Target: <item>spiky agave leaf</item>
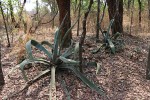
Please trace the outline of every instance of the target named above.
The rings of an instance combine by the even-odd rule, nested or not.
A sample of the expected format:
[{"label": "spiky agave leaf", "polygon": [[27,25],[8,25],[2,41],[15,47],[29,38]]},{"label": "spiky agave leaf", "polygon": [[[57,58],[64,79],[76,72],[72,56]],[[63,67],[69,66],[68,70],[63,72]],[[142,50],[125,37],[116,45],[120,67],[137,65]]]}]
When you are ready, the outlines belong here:
[{"label": "spiky agave leaf", "polygon": [[64,65],[63,65],[60,67],[59,68],[65,69],[63,68],[68,69],[74,72],[76,76],[80,79],[82,79],[80,80],[93,90],[100,94],[101,95],[103,95],[104,97],[105,93],[103,89],[98,87],[92,82],[85,77],[81,72],[77,70],[78,69],[73,66],[69,65],[70,66]]},{"label": "spiky agave leaf", "polygon": [[114,34],[113,34],[111,38],[112,39],[116,40],[116,39],[122,34],[118,32]]},{"label": "spiky agave leaf", "polygon": [[107,39],[109,47],[110,47],[112,53],[115,54],[115,50],[116,52],[115,47],[113,43],[110,39]]},{"label": "spiky agave leaf", "polygon": [[54,50],[54,46],[50,43],[47,41],[42,41],[41,43],[42,45],[46,45],[50,47],[50,48]]},{"label": "spiky agave leaf", "polygon": [[100,69],[101,69],[101,63],[97,63],[96,74],[98,74]]},{"label": "spiky agave leaf", "polygon": [[50,100],[56,100],[56,90],[55,77],[56,66],[52,66],[54,67],[51,67],[51,75],[50,88],[50,96],[49,94]]},{"label": "spiky agave leaf", "polygon": [[111,19],[110,23],[107,29],[107,32],[109,36],[109,33],[114,21],[114,19]]},{"label": "spiky agave leaf", "polygon": [[26,75],[24,70],[24,66],[33,62],[34,61],[28,60],[30,59],[26,59],[21,63],[19,65],[22,72],[23,77],[25,81],[28,81],[28,79]]},{"label": "spiky agave leaf", "polygon": [[45,75],[46,74],[50,72],[50,69],[45,69],[47,70],[42,71],[36,76],[31,80],[26,83],[31,84],[33,83],[38,79]]},{"label": "spiky agave leaf", "polygon": [[27,82],[28,79],[25,73],[24,69],[25,65],[35,62],[33,63],[43,63],[47,65],[49,65],[49,62],[45,60],[41,59],[35,59],[31,60],[29,59],[25,59],[23,62],[18,65],[20,69],[22,72],[23,77]]},{"label": "spiky agave leaf", "polygon": [[69,47],[61,56],[66,58],[73,54],[74,53],[73,50],[74,52],[73,43],[72,41],[71,44]]},{"label": "spiky agave leaf", "polygon": [[70,91],[68,91],[67,86],[65,80],[62,80],[61,83],[63,89],[66,95],[66,99],[69,100],[71,100],[70,93]]},{"label": "spiky agave leaf", "polygon": [[73,59],[68,59],[64,57],[60,56],[59,59],[65,63],[70,64],[77,64],[78,66],[79,62],[80,61],[71,60]]},{"label": "spiky agave leaf", "polygon": [[75,45],[74,52],[74,58],[78,58],[77,57],[79,54],[78,55],[79,51],[79,43],[78,41]]},{"label": "spiky agave leaf", "polygon": [[60,34],[61,28],[62,28],[68,13],[67,13],[64,18],[60,26],[58,26],[60,27],[56,29],[54,41],[54,47],[53,60],[55,62],[58,54],[59,56],[60,54],[60,48],[58,48],[59,46],[59,44],[61,40],[61,35],[63,34]]},{"label": "spiky agave leaf", "polygon": [[75,25],[78,21],[80,18],[80,16],[79,16],[75,23],[69,28],[63,37],[62,40],[60,47],[61,50],[62,48],[62,47],[68,35],[71,30],[72,29],[73,29]]},{"label": "spiky agave leaf", "polygon": [[44,48],[41,44],[34,40],[29,40],[26,44],[26,49],[29,59],[32,59],[30,60],[34,59],[33,55],[32,54],[32,50],[31,46],[34,46],[38,49],[44,52],[49,58],[50,59],[52,59],[52,54]]},{"label": "spiky agave leaf", "polygon": [[60,34],[60,30],[58,28],[55,33],[54,43],[54,47],[53,58],[54,63],[56,59],[58,55],[57,55],[59,51],[59,47],[58,49],[59,45]]}]

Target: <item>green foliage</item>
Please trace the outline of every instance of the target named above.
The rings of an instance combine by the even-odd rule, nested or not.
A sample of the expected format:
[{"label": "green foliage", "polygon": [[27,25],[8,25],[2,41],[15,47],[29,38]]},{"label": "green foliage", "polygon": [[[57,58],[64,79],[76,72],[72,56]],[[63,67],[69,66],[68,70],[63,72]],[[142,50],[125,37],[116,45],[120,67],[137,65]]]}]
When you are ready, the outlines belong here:
[{"label": "green foliage", "polygon": [[[81,12],[83,12],[87,10],[88,9],[89,1],[87,0],[83,0],[81,3]],[[91,7],[92,10],[90,11],[96,12],[97,10],[97,0],[95,0],[93,4],[92,5],[92,9]],[[74,8],[74,6],[78,7],[79,5],[79,0],[77,0],[77,3],[76,0],[71,0],[71,3]],[[104,3],[102,2],[101,1],[101,6],[99,6],[103,8],[104,7]],[[100,10],[102,10],[101,8]]]},{"label": "green foliage", "polygon": [[[144,0],[141,0],[141,2],[142,12],[144,10],[146,6],[144,5],[148,2]],[[137,9],[139,9],[139,5],[138,0],[135,0],[134,3],[135,6],[133,6]],[[146,3],[145,4],[145,2],[146,2]]]},{"label": "green foliage", "polygon": [[[142,12],[147,6],[147,0],[141,0]],[[135,9],[139,9],[139,5],[138,0],[134,0],[134,7]],[[127,10],[128,3],[128,0],[124,0],[124,5]],[[132,4],[133,0],[131,0],[131,2]]]},{"label": "green foliage", "polygon": [[124,44],[123,40],[117,38],[122,34],[118,32],[114,34],[113,33],[111,37],[110,34],[109,35],[111,28],[112,24],[113,25],[114,20],[113,18],[110,22],[109,26],[108,27],[107,31],[105,31],[102,33],[103,37],[103,42],[102,46],[101,46],[95,51],[92,52],[94,53],[98,53],[96,52],[100,51],[100,49],[104,47],[106,49],[112,50],[111,51],[111,53],[115,54],[117,50],[118,51],[121,50],[123,48]]}]

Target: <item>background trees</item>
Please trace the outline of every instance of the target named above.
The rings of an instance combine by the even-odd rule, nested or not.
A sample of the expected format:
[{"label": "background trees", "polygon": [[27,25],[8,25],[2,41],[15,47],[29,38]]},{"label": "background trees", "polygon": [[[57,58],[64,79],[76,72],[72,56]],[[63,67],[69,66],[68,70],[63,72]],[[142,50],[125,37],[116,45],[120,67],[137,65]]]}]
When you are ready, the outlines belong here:
[{"label": "background trees", "polygon": [[[2,36],[3,52],[3,61],[11,62],[10,65],[4,64],[5,73],[17,63],[15,62],[21,63],[19,62],[25,61],[22,63],[31,63],[29,59],[32,51],[34,56],[38,58],[43,57],[40,59],[32,59],[33,62],[39,61],[40,63],[47,64],[45,69],[45,65],[37,64],[37,71],[43,72],[42,74],[31,81],[26,82],[27,87],[35,82],[38,78],[41,79],[41,76],[49,73],[52,67],[52,79],[53,87],[57,82],[55,84],[55,72],[63,72],[58,70],[59,68],[70,69],[87,85],[90,86],[89,81],[82,74],[86,75],[89,71],[91,73],[87,76],[97,82],[102,82],[99,84],[110,84],[106,82],[111,82],[111,86],[106,87],[108,91],[109,89],[118,93],[112,93],[117,95],[120,91],[124,92],[124,87],[131,90],[128,83],[132,83],[134,77],[143,86],[143,81],[140,76],[144,76],[146,71],[147,79],[149,78],[149,60],[147,66],[147,73],[145,66],[143,67],[147,55],[148,49],[146,44],[149,43],[149,37],[140,37],[139,35],[143,34],[148,33],[150,25],[148,25],[148,20],[150,24],[150,1],[144,0],[105,0],[83,0],[29,0],[3,0],[1,5],[0,22],[0,36]],[[62,39],[70,27],[72,28],[68,33],[66,40],[65,38],[64,48],[61,47]],[[29,3],[33,2],[33,9],[27,12],[27,9]],[[66,89],[68,98],[71,98],[72,89]],[[57,79],[62,81],[69,77],[71,79],[69,75],[65,77],[61,74],[62,76]],[[0,67],[0,80],[4,81],[1,66]],[[101,77],[101,73],[95,78],[100,69],[105,76]],[[26,54],[25,44],[28,43],[27,46],[29,58]],[[91,87],[97,91],[102,92],[96,88],[98,87],[91,85]],[[25,67],[21,67],[21,72],[26,71],[26,65]],[[108,81],[102,80],[104,81],[98,80],[105,78],[104,77],[109,79]],[[66,86],[71,83],[67,83],[73,80],[66,81]],[[135,73],[138,76],[131,75],[131,72]],[[108,94],[112,99],[117,98],[114,94],[114,98]],[[53,32],[58,29],[56,28],[60,29],[60,34],[59,31]],[[6,42],[8,44],[9,48],[5,46]],[[31,47],[31,45],[36,47],[37,49]],[[96,69],[96,74],[92,71]],[[48,70],[45,72],[42,71],[46,69]],[[35,40],[28,41],[33,38]],[[41,53],[41,49],[45,54]],[[4,82],[8,82],[7,78]],[[120,83],[124,85],[120,87]],[[116,57],[111,55],[116,54]],[[97,66],[92,68],[91,66]],[[106,71],[102,70],[106,68]],[[29,75],[35,72],[29,73]],[[114,87],[118,87],[115,90]],[[69,49],[67,47],[70,45]],[[136,86],[137,81],[135,81]],[[25,78],[25,74],[23,73]],[[53,90],[52,88],[49,90]],[[55,91],[57,90],[55,87]],[[90,96],[93,94],[89,94]],[[74,67],[67,67],[72,66]]]}]

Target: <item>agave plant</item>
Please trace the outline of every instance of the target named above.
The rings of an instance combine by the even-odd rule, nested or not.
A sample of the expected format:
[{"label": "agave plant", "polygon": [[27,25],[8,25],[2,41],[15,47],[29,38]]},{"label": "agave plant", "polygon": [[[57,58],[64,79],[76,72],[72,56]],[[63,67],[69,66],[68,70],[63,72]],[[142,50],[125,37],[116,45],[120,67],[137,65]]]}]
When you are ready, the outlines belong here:
[{"label": "agave plant", "polygon": [[114,53],[119,50],[118,49],[120,46],[122,49],[123,43],[124,45],[123,40],[118,39],[118,38],[121,34],[118,32],[114,34],[111,36],[110,37],[110,33],[109,35],[111,27],[113,24],[114,20],[113,18],[110,22],[109,26],[108,27],[107,31],[103,31],[102,33],[103,37],[103,44],[95,51],[92,52],[95,53],[96,53],[100,51],[100,49],[104,47],[106,49],[110,49],[113,54],[116,54]]},{"label": "agave plant", "polygon": [[[74,55],[78,55],[79,43],[76,43],[75,47],[74,45],[73,47],[73,42],[70,47],[68,47],[66,51],[62,50],[62,46],[64,42],[65,36],[68,34],[67,31],[63,39],[61,44],[59,44],[60,40],[61,33],[60,32],[60,27],[55,33],[54,43],[52,44],[47,41],[44,41],[40,43],[34,40],[29,40],[26,44],[26,50],[28,57],[27,59],[26,59],[18,65],[15,69],[19,67],[22,72],[23,77],[27,82],[29,84],[31,83],[42,76],[48,73],[51,73],[50,86],[50,100],[56,100],[56,91],[55,78],[56,70],[64,69],[68,69],[70,70],[84,83],[92,89],[96,91],[98,93],[102,95],[104,95],[104,92],[102,88],[98,87],[92,82],[85,77],[78,69],[79,61],[73,60],[75,59],[70,59],[70,56],[74,56],[72,58],[76,56]],[[32,80],[29,80],[26,74],[24,68],[26,67],[24,66],[31,63],[41,63],[49,66],[48,67],[48,68],[42,72]],[[47,55],[48,60],[41,58],[37,58],[33,56],[32,51],[32,46],[33,46],[39,50],[43,52]],[[45,46],[46,44],[51,50],[46,49]],[[71,26],[70,30],[72,28]],[[68,31],[69,33],[69,30]],[[62,52],[63,51],[65,52]]]}]

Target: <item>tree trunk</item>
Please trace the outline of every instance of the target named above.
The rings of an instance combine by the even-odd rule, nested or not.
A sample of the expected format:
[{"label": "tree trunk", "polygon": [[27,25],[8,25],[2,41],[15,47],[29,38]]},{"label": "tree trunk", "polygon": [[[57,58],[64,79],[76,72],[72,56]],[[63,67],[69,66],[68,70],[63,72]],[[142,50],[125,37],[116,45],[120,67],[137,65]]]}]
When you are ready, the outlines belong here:
[{"label": "tree trunk", "polygon": [[101,27],[102,22],[104,18],[106,6],[106,0],[105,2],[102,13],[99,23],[100,27],[99,28],[101,32],[102,34],[103,32],[103,31]]},{"label": "tree trunk", "polygon": [[21,22],[22,17],[22,13],[25,5],[26,4],[26,0],[24,0],[23,4],[20,9],[19,16],[19,22],[17,23]]},{"label": "tree trunk", "polygon": [[82,48],[83,50],[82,46],[83,46],[86,34],[86,28],[87,18],[91,9],[93,2],[93,0],[90,0],[89,7],[88,5],[88,10],[85,12],[83,21],[82,25],[83,23],[83,30],[79,43],[79,54],[80,68],[79,66],[80,72],[83,72],[82,67]]},{"label": "tree trunk", "polygon": [[131,32],[133,24],[133,16],[134,4],[134,0],[132,2],[131,15],[130,28],[130,35],[131,33]]},{"label": "tree trunk", "polygon": [[148,0],[148,15],[149,13],[148,17],[150,21],[150,0]]},{"label": "tree trunk", "polygon": [[131,3],[131,0],[128,0],[128,11],[129,11]]},{"label": "tree trunk", "polygon": [[[78,6],[77,5],[78,1],[77,3],[78,0],[75,0],[74,9],[74,13],[75,13]],[[79,2],[80,2],[80,1],[79,0]]]},{"label": "tree trunk", "polygon": [[112,30],[112,34],[116,34],[114,33],[118,32],[122,33],[123,31],[123,0],[106,0],[108,6],[109,18],[110,20],[114,18],[114,22],[111,28]]},{"label": "tree trunk", "polygon": [[[1,40],[0,43],[0,86],[4,85],[5,82],[4,81],[3,72],[2,72],[1,59]],[[0,3],[1,3],[1,2],[0,1]]]},{"label": "tree trunk", "polygon": [[150,80],[150,47],[149,50],[147,63],[146,75],[146,79]]},{"label": "tree trunk", "polygon": [[36,0],[36,21],[39,21],[39,4],[38,0]]},{"label": "tree trunk", "polygon": [[[61,35],[62,33],[61,37],[62,35],[61,40],[67,31],[71,26],[70,10],[70,0],[56,0],[58,5],[59,11],[59,20],[60,24],[61,24],[64,18],[65,18],[64,23],[62,26],[61,31]],[[72,35],[71,31],[70,31],[63,45],[63,47],[68,47],[71,43]],[[65,17],[66,16],[66,19]]]},{"label": "tree trunk", "polygon": [[139,8],[139,27],[141,27],[141,16],[142,8],[142,4],[141,0],[138,0]]},{"label": "tree trunk", "polygon": [[148,19],[149,19],[148,23],[148,27],[150,27],[150,0],[148,0]]},{"label": "tree trunk", "polygon": [[81,6],[81,0],[79,1],[79,5],[78,18],[79,18],[77,26],[77,36],[79,36],[79,30],[80,24],[80,20],[79,16],[80,18]]},{"label": "tree trunk", "polygon": [[[24,26],[24,33],[27,33],[27,28],[26,24],[27,24],[24,20],[22,15],[24,7],[26,3],[26,0],[24,0],[23,4],[21,5],[20,6],[19,19],[18,23],[16,23],[15,28],[20,28],[21,20],[23,22]],[[19,3],[18,4],[19,6]]]},{"label": "tree trunk", "polygon": [[4,13],[1,2],[0,0],[0,7],[3,19],[3,21],[5,28],[7,37],[8,45],[6,46],[10,47],[10,43],[8,31],[5,18]]},{"label": "tree trunk", "polygon": [[96,29],[97,27],[96,34],[96,42],[100,41],[99,40],[99,31],[100,25],[99,21],[100,13],[100,0],[97,0],[98,4],[97,5],[97,22]]},{"label": "tree trunk", "polygon": [[[57,11],[58,13],[56,6],[57,8],[55,0],[51,3],[51,13],[53,16],[56,15]],[[52,21],[52,28],[54,28],[55,24],[55,17]]]},{"label": "tree trunk", "polygon": [[12,23],[16,23],[16,22],[13,11],[12,1],[10,0],[8,1],[9,5],[10,11]]}]

